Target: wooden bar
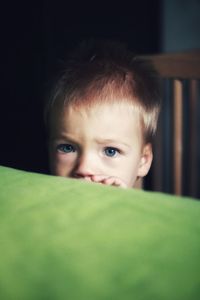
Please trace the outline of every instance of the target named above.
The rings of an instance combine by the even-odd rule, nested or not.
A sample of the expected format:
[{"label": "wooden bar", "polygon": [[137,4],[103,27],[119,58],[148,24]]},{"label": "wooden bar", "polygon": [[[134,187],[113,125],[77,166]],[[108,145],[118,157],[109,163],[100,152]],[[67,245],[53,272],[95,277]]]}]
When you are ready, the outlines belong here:
[{"label": "wooden bar", "polygon": [[182,140],[183,142],[182,133],[182,127],[183,117],[182,113],[183,101],[182,103],[183,95],[183,88],[182,84],[180,80],[174,80],[174,142],[173,140],[174,148],[174,192],[177,196],[182,194],[182,163],[183,147]]},{"label": "wooden bar", "polygon": [[188,52],[180,54],[181,53],[176,53],[155,55],[151,55],[143,57],[144,58],[149,59],[153,64],[162,77],[186,79],[200,78],[200,50],[197,51],[189,52]]}]

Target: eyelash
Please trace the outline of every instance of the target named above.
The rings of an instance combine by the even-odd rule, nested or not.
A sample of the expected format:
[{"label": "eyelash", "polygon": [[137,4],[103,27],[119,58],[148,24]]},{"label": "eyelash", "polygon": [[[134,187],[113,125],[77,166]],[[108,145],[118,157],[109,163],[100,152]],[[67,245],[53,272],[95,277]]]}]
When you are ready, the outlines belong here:
[{"label": "eyelash", "polygon": [[[120,150],[114,147],[106,147],[104,150],[105,155],[109,157],[116,157],[116,154],[120,154],[122,152]],[[107,151],[109,151],[113,152],[114,150],[114,154],[113,155],[109,155]],[[110,154],[112,154],[111,152]]]},{"label": "eyelash", "polygon": [[64,153],[71,153],[76,151],[75,147],[70,144],[59,144],[56,148],[57,151]]}]

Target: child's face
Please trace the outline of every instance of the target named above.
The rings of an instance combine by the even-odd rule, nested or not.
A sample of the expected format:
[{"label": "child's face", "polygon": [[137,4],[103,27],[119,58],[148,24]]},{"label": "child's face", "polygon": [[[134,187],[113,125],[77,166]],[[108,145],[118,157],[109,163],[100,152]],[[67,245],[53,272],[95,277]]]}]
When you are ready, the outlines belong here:
[{"label": "child's face", "polygon": [[82,107],[78,108],[68,107],[62,111],[58,110],[55,114],[51,122],[50,143],[50,165],[51,173],[55,175],[83,179],[104,184],[125,187],[133,187],[137,177],[142,177],[146,175],[150,167],[152,160],[151,144],[143,145],[143,139],[140,119],[138,113],[132,109],[128,103],[113,103],[111,104],[99,104],[87,109]]}]

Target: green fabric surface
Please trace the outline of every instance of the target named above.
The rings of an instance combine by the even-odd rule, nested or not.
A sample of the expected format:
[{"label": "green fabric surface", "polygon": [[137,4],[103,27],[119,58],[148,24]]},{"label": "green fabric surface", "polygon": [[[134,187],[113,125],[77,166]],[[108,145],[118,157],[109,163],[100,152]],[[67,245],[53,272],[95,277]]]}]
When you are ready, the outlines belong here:
[{"label": "green fabric surface", "polygon": [[139,300],[146,299],[163,300],[167,299],[194,300],[200,299],[200,202],[189,198],[180,198],[159,193],[153,193],[129,189],[125,190],[81,181],[26,172],[3,167],[0,167],[0,300],[63,299],[100,300],[134,299]]}]

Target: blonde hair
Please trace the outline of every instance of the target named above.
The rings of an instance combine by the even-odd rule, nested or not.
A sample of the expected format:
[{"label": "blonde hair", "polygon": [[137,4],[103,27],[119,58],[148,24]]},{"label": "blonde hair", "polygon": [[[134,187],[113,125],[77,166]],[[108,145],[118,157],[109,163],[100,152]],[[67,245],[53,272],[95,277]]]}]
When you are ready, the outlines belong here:
[{"label": "blonde hair", "polygon": [[157,121],[160,109],[161,100],[160,93],[160,84],[158,74],[149,62],[134,55],[123,45],[115,42],[107,41],[88,41],[81,44],[68,59],[63,72],[56,83],[53,89],[50,97],[48,97],[45,106],[45,118],[47,125],[49,122],[49,117],[53,112],[55,106],[65,107],[71,105],[86,107],[103,102],[109,103],[115,101],[121,102],[126,100],[137,109],[140,114],[144,133],[144,138],[145,142],[151,142],[157,126]]}]

